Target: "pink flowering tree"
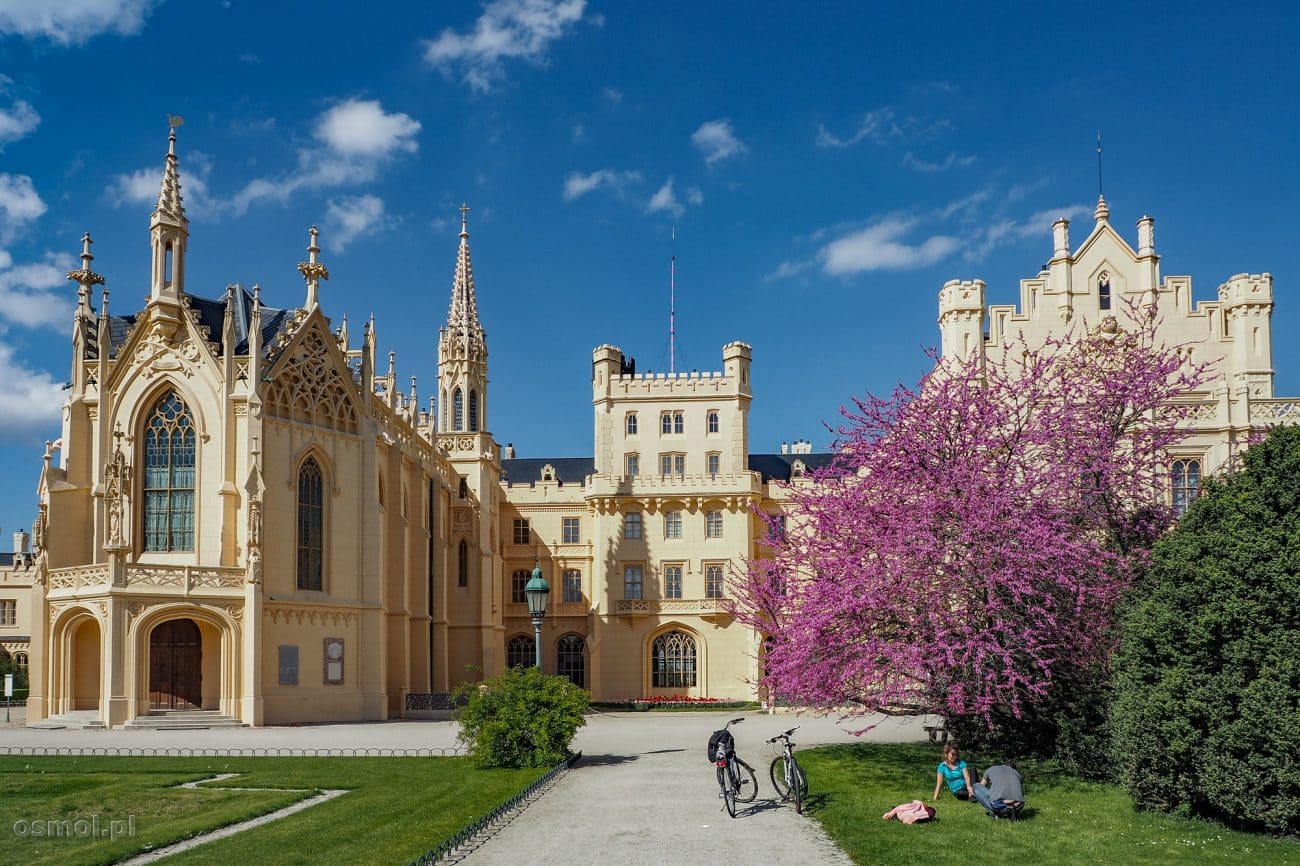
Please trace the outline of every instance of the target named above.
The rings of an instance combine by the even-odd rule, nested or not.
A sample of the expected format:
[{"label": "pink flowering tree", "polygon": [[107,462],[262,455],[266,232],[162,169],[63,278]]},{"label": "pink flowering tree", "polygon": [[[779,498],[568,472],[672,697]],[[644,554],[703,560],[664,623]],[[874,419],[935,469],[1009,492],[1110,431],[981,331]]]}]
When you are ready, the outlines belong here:
[{"label": "pink flowering tree", "polygon": [[791,702],[848,707],[850,717],[876,712],[935,712],[948,716],[1016,716],[1045,696],[1061,673],[1092,664],[1110,652],[1116,602],[1141,566],[1151,541],[1173,521],[1163,494],[1163,449],[1185,437],[1190,406],[1178,398],[1202,385],[1207,372],[1158,342],[1154,317],[1133,307],[1122,324],[1111,318],[1086,334],[1028,351],[1014,348],[995,358],[944,359],[914,388],[900,387],[888,398],[868,396],[844,411],[833,464],[809,484],[791,486],[784,533],[772,524],[770,557],[753,560],[733,588],[735,615],[765,636],[765,686]]}]

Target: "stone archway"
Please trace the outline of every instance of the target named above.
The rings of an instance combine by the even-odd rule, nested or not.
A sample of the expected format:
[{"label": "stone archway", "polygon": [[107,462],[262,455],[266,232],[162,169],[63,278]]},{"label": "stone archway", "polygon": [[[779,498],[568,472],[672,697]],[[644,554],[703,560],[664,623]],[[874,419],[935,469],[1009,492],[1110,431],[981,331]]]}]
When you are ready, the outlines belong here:
[{"label": "stone archway", "polygon": [[98,620],[91,616],[87,616],[70,625],[69,666],[67,680],[68,710],[99,710],[101,695],[101,632]]},{"label": "stone archway", "polygon": [[198,624],[191,618],[168,620],[157,625],[150,633],[149,646],[149,697],[151,710],[200,709],[203,704],[203,669],[202,636]]}]

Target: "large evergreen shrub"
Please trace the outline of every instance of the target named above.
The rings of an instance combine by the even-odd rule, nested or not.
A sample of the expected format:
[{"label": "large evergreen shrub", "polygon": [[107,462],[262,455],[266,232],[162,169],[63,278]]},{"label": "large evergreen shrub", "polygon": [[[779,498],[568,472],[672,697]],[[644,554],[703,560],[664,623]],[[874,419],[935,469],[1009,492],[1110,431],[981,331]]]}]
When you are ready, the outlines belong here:
[{"label": "large evergreen shrub", "polygon": [[1246,827],[1292,833],[1300,831],[1300,427],[1277,428],[1245,453],[1243,469],[1223,483],[1207,482],[1203,494],[1173,531],[1156,545],[1146,579],[1137,588],[1123,623],[1121,647],[1114,661],[1114,698],[1111,710],[1112,748],[1122,779],[1139,808],[1203,816]]},{"label": "large evergreen shrub", "polygon": [[552,767],[568,757],[568,747],[578,728],[583,725],[590,700],[590,694],[563,677],[545,675],[533,667],[514,667],[497,677],[478,683],[466,683],[455,691],[455,702],[460,708],[456,716],[462,727],[459,737],[467,746],[476,765],[483,767]]}]

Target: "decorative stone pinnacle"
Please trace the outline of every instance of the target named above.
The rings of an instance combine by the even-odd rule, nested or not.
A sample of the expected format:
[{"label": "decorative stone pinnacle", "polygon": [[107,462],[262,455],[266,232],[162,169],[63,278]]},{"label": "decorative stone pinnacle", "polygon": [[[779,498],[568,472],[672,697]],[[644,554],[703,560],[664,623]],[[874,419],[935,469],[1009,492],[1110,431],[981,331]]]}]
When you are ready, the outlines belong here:
[{"label": "decorative stone pinnacle", "polygon": [[85,233],[82,238],[83,248],[81,255],[82,267],[77,270],[67,272],[67,278],[80,284],[79,295],[86,299],[89,299],[90,287],[97,284],[101,285],[105,283],[105,278],[90,269],[90,263],[94,258],[90,251],[90,247],[93,242],[89,233]]},{"label": "decorative stone pinnacle", "polygon": [[470,210],[467,203],[463,202],[461,207],[459,210],[462,217],[462,227],[460,235],[463,238],[468,238],[468,233],[467,226],[468,214]]},{"label": "decorative stone pinnacle", "polygon": [[188,221],[184,213],[177,158],[175,149],[176,141],[176,130],[183,122],[182,118],[175,116],[169,116],[169,125],[168,152],[158,200],[154,214],[154,224],[163,222],[186,227]]},{"label": "decorative stone pinnacle", "polygon": [[1098,203],[1094,215],[1095,220],[1098,222],[1108,219],[1110,212],[1103,195],[1099,195]]},{"label": "decorative stone pinnacle", "polygon": [[318,226],[312,225],[309,231],[309,245],[307,249],[309,256],[309,260],[298,264],[298,268],[307,284],[307,298],[306,305],[308,309],[317,304],[318,283],[320,279],[329,280],[329,273],[327,267],[319,261],[318,256],[320,249],[317,242],[319,234]]}]

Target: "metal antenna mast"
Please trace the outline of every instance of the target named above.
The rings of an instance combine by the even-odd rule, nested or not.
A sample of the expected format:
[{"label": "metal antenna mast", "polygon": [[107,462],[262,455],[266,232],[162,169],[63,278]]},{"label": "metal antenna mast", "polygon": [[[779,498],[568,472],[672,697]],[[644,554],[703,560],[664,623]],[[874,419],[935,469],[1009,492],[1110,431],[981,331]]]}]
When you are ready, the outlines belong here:
[{"label": "metal antenna mast", "polygon": [[1102,139],[1100,131],[1098,131],[1097,136],[1098,177],[1099,189],[1099,196],[1104,196],[1102,180]]},{"label": "metal antenna mast", "polygon": [[675,374],[675,356],[676,342],[675,319],[675,238],[676,230],[675,225],[672,230],[672,250],[670,268],[670,374]]}]

